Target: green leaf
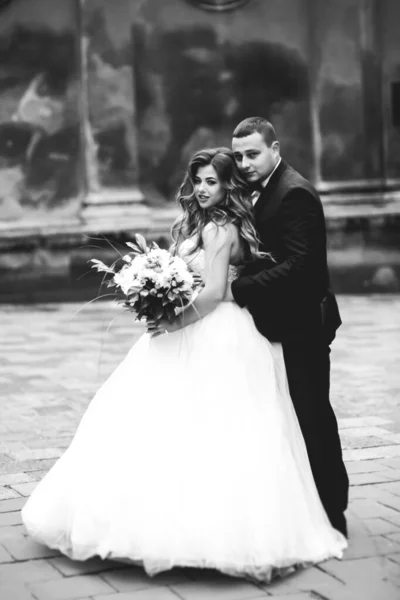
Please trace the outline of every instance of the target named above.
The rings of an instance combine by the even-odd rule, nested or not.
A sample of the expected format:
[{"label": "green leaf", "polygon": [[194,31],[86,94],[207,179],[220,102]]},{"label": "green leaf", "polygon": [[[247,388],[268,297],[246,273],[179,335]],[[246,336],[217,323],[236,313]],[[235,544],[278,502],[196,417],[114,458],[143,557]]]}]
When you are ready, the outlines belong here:
[{"label": "green leaf", "polygon": [[96,269],[99,272],[103,272],[113,274],[115,274],[114,270],[106,265],[101,261],[97,259],[90,259],[90,261],[88,261],[93,263],[92,268]]},{"label": "green leaf", "polygon": [[162,305],[159,305],[155,307],[153,311],[153,316],[154,314],[155,319],[160,319],[162,318],[164,313],[164,309]]},{"label": "green leaf", "polygon": [[140,255],[144,254],[143,249],[133,242],[126,242],[126,245],[132,249],[132,251],[133,252],[129,253],[133,255],[133,258],[139,255]]},{"label": "green leaf", "polygon": [[145,238],[140,234],[136,234],[135,238],[136,240],[137,245],[142,249],[143,253],[147,252],[147,246]]}]

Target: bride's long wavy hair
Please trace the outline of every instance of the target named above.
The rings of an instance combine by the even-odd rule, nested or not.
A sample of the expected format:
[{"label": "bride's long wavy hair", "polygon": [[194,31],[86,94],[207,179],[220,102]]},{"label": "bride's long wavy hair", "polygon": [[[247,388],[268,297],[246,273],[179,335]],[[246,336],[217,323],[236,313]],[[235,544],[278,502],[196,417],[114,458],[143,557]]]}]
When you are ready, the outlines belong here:
[{"label": "bride's long wavy hair", "polygon": [[[219,148],[205,149],[198,152],[191,159],[185,176],[176,196],[177,201],[182,210],[181,214],[174,223],[171,234],[173,240],[172,251],[177,252],[181,243],[186,239],[196,235],[197,239],[196,250],[202,247],[202,232],[205,226],[211,221],[221,225],[233,224],[237,226],[244,250],[244,260],[269,256],[259,250],[260,242],[257,236],[253,220],[253,209],[250,197],[250,192],[247,184],[238,171],[232,151],[224,147]],[[212,165],[215,170],[219,180],[226,192],[225,199],[220,203],[208,209],[202,209],[197,201],[194,190],[194,182],[199,168]]]}]

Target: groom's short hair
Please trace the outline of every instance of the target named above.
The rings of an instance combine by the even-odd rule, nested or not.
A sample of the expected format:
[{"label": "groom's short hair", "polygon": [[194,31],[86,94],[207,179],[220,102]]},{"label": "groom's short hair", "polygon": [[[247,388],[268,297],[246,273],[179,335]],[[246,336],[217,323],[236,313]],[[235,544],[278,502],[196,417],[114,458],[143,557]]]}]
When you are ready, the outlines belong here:
[{"label": "groom's short hair", "polygon": [[273,126],[266,118],[262,117],[249,117],[240,122],[236,127],[233,133],[233,137],[241,138],[246,137],[256,132],[260,133],[262,135],[267,146],[271,146],[272,143],[277,140],[276,132]]}]

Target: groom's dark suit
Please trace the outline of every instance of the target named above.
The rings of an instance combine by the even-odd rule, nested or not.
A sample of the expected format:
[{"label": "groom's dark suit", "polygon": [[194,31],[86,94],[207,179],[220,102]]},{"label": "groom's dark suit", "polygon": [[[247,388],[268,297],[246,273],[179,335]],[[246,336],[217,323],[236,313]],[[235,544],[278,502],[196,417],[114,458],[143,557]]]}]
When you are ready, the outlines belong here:
[{"label": "groom's dark suit", "polygon": [[327,262],[325,219],[321,202],[316,191],[308,181],[282,160],[255,204],[255,226],[262,244],[261,250],[272,253],[275,263],[268,259],[257,260],[247,265],[239,278],[232,285],[233,296],[239,305],[248,307],[260,332],[271,341],[282,342],[290,391],[306,444],[314,477],[322,502],[333,525],[345,531],[344,513],[348,499],[348,477],[344,466],[336,419],[329,400],[330,358],[330,345],[341,322],[335,297],[330,290]]}]

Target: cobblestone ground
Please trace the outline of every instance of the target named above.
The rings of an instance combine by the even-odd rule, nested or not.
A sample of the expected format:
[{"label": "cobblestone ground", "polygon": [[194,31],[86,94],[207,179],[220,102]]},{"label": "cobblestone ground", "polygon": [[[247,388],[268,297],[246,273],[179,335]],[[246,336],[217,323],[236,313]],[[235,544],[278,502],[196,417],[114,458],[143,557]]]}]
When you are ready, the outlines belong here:
[{"label": "cobblestone ground", "polygon": [[271,596],[293,600],[316,598],[328,600],[400,600],[400,297],[380,297],[340,297],[340,303],[345,323],[333,348],[332,400],[338,415],[346,460],[351,480],[351,502],[348,514],[350,529],[350,544],[343,561],[331,560],[265,587],[226,577],[207,571],[179,570],[151,579],[145,576],[141,569],[99,560],[76,563],[30,540],[25,534],[20,518],[20,509],[37,483],[69,444],[81,416],[93,393],[119,362],[141,331],[128,314],[108,304],[89,305],[80,310],[78,305],[0,306],[1,335],[0,344],[1,383],[0,417],[0,600],[67,600],[71,599],[126,600],[247,600]]}]

